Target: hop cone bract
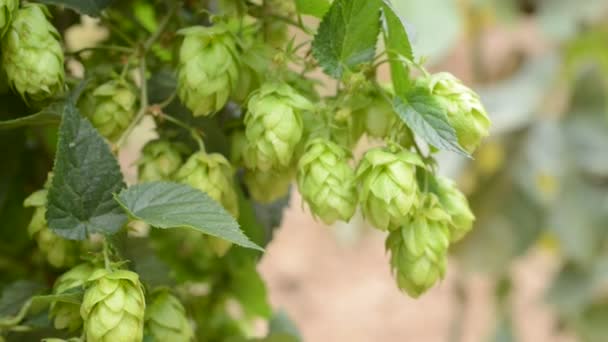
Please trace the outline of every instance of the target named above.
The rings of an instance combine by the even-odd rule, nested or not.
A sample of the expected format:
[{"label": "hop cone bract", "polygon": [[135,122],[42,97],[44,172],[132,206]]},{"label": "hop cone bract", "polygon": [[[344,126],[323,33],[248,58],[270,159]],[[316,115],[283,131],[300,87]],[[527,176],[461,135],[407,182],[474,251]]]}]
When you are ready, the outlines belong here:
[{"label": "hop cone bract", "polygon": [[399,288],[416,298],[426,291],[444,276],[447,262],[447,253],[450,238],[449,225],[450,217],[440,206],[436,197],[432,194],[426,195],[422,207],[414,213],[401,227],[390,232],[385,245],[391,254],[391,265]]},{"label": "hop cone bract", "polygon": [[150,182],[155,181],[168,180],[172,178],[182,164],[182,158],[180,152],[176,146],[167,140],[158,139],[148,142],[144,147],[142,151],[142,155],[138,162],[139,182]]},{"label": "hop cone bract", "polygon": [[461,239],[472,229],[475,217],[470,208],[467,200],[463,193],[459,191],[451,180],[444,177],[439,176],[436,178],[438,187],[438,197],[442,207],[449,215],[451,219],[450,231],[451,242],[455,242]]},{"label": "hop cone bract", "polygon": [[45,6],[36,4],[27,4],[15,12],[13,21],[2,40],[2,64],[6,72],[7,78],[14,88],[26,99],[31,99],[35,101],[40,101],[62,92],[65,74],[64,69],[64,56],[59,40],[59,33],[47,19],[48,11]]},{"label": "hop cone bract", "polygon": [[286,84],[266,83],[251,96],[248,102],[248,111],[245,117],[246,133],[248,148],[244,156],[245,165],[250,169],[256,169],[266,171],[273,169],[283,169],[289,167],[296,147],[302,136],[303,126],[301,111],[311,109],[312,104],[307,99],[300,95],[292,88]]},{"label": "hop cone bract", "polygon": [[132,88],[125,82],[121,80],[111,80],[95,88],[90,94],[86,94],[79,106],[83,114],[89,118],[94,126],[98,129],[101,135],[112,141],[117,140],[127,128],[135,115],[137,98]]},{"label": "hop cone bract", "polygon": [[438,73],[425,78],[421,78],[419,82],[428,87],[432,93],[440,103],[447,113],[449,123],[455,129],[460,145],[471,154],[475,150],[483,138],[489,134],[490,121],[478,95],[450,73]]},{"label": "hop cone bract", "polygon": [[299,161],[297,179],[300,192],[310,207],[314,215],[319,217],[327,224],[331,224],[338,220],[348,221],[354,214],[357,204],[357,196],[355,175],[354,171],[348,163],[349,155],[344,148],[328,140],[320,139],[314,139],[308,145],[306,151]]},{"label": "hop cone bract", "polygon": [[19,0],[0,0],[0,37],[4,35],[4,34],[8,29],[15,13],[15,12],[19,7]]},{"label": "hop cone bract", "polygon": [[261,171],[253,171],[247,170],[244,176],[244,181],[252,198],[261,203],[271,203],[286,196],[289,192],[290,185],[294,177],[294,173],[290,168],[282,171],[269,171],[265,172]]},{"label": "hop cone bract", "polygon": [[420,198],[416,178],[416,166],[423,166],[422,162],[419,156],[406,150],[396,153],[383,148],[375,148],[366,152],[357,169],[357,177],[360,188],[359,196],[364,216],[372,225],[381,230],[393,229],[403,225]]},{"label": "hop cone bract", "polygon": [[238,198],[234,186],[232,166],[223,155],[216,153],[207,154],[206,152],[201,151],[192,155],[178,171],[175,177],[177,181],[187,184],[206,193],[212,198],[224,206],[233,216],[238,217],[239,210],[238,205]]},{"label": "hop cone bract", "polygon": [[136,342],[142,341],[144,324],[145,300],[142,286],[136,273],[125,270],[108,271],[104,269],[97,269],[88,280],[90,285],[86,290],[81,307],[81,316],[84,321],[86,338],[88,342]]},{"label": "hop cone bract", "polygon": [[194,333],[186,315],[186,310],[178,299],[167,291],[161,290],[154,294],[146,310],[145,321],[146,335],[152,337],[152,341],[162,342],[166,341],[177,342],[187,342],[192,340]]},{"label": "hop cone bract", "polygon": [[[67,329],[70,331],[74,331],[81,327],[83,322],[80,313],[80,305],[72,303],[58,301],[51,304],[50,311],[50,315],[53,320],[55,329]],[[57,295],[66,294],[80,288],[84,288],[84,285],[95,269],[91,264],[85,263],[74,267],[59,277],[55,283],[53,289],[53,293]]]},{"label": "hop cone bract", "polygon": [[228,30],[220,26],[207,27],[195,26],[179,31],[185,36],[179,53],[178,76],[178,96],[187,107],[192,111],[194,116],[209,115],[221,110],[228,100],[237,83],[239,74],[238,57],[234,38]]}]

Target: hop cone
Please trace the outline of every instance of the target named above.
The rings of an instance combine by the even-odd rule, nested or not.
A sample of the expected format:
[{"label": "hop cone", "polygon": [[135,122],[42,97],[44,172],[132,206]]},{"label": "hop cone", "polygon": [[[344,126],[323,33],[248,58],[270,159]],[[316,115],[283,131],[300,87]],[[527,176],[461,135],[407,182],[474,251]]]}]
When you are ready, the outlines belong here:
[{"label": "hop cone", "polygon": [[384,138],[389,136],[390,130],[391,128],[398,119],[391,104],[385,99],[380,96],[374,96],[371,101],[371,102],[364,110],[363,114],[365,125],[365,131],[370,137],[379,138]]},{"label": "hop cone", "polygon": [[19,0],[0,0],[0,37],[3,36],[8,29],[15,13],[15,12],[19,7]]},{"label": "hop cone", "polygon": [[459,191],[451,180],[443,177],[437,177],[438,193],[439,200],[443,208],[449,215],[451,219],[450,232],[451,242],[455,242],[461,239],[472,229],[475,218],[469,207],[466,197]]},{"label": "hop cone", "polygon": [[460,80],[448,73],[437,73],[419,81],[425,86],[427,86],[446,111],[448,116],[448,120],[455,130],[460,144],[464,149],[471,153],[475,150],[483,138],[489,134],[490,121],[478,95],[474,91],[462,84]]},{"label": "hop cone", "polygon": [[[83,322],[80,313],[80,305],[72,303],[62,302],[53,302],[50,308],[50,315],[54,320],[54,327],[57,329],[67,329],[70,331],[74,331],[81,327]],[[88,278],[90,277],[94,270],[91,264],[86,263],[76,266],[60,276],[54,284],[53,293],[57,295],[66,294],[83,287]]]},{"label": "hop cone", "polygon": [[137,342],[142,341],[145,309],[145,301],[142,286],[136,273],[125,270],[119,270],[111,272],[104,269],[97,269],[88,280],[90,285],[85,292],[80,312],[85,325],[84,329],[87,342]]},{"label": "hop cone", "polygon": [[146,331],[146,335],[152,337],[152,341],[165,342],[163,341],[180,342],[187,342],[192,340],[194,333],[186,315],[185,309],[178,299],[167,291],[159,291],[153,297],[150,303],[146,309],[145,321]]},{"label": "hop cone", "polygon": [[444,276],[447,260],[447,252],[450,237],[449,228],[450,217],[439,205],[437,198],[433,195],[426,195],[422,208],[413,214],[403,226],[390,232],[385,245],[391,254],[391,265],[399,288],[407,292],[410,296],[417,297],[426,291]]},{"label": "hop cone", "polygon": [[292,170],[288,169],[283,171],[269,171],[265,172],[261,171],[253,171],[247,170],[244,177],[244,181],[252,198],[261,203],[271,203],[286,196],[289,192],[290,185],[294,177]]},{"label": "hop cone", "polygon": [[314,214],[319,217],[327,224],[331,224],[338,220],[348,221],[354,214],[357,204],[357,197],[355,177],[355,173],[348,163],[349,156],[344,148],[330,141],[321,139],[314,139],[309,144],[304,155],[299,160],[297,180],[300,192]]},{"label": "hop cone", "polygon": [[359,194],[363,213],[366,218],[372,225],[381,230],[393,229],[403,225],[420,197],[416,180],[416,165],[422,165],[420,158],[415,154],[404,150],[397,153],[393,153],[386,149],[380,148],[375,148],[366,152],[357,169],[357,177],[360,188]]},{"label": "hop cone", "polygon": [[231,164],[227,161],[225,157],[217,153],[208,154],[205,152],[201,151],[192,155],[178,171],[175,178],[179,182],[185,183],[206,193],[212,198],[223,205],[233,216],[238,217],[238,198],[234,188],[233,175],[233,170]]},{"label": "hop cone", "polygon": [[84,115],[88,117],[101,134],[109,140],[114,141],[119,138],[129,125],[135,113],[135,108],[137,97],[127,83],[121,80],[111,80],[97,87],[89,95],[88,93],[80,104],[80,108]]},{"label": "hop cone", "polygon": [[27,4],[15,12],[13,21],[2,40],[2,64],[6,72],[9,81],[22,97],[36,101],[41,101],[61,92],[63,88],[64,76],[64,58],[57,31],[47,19],[48,11],[44,5]]},{"label": "hop cone", "polygon": [[179,31],[185,36],[179,53],[178,76],[178,96],[187,107],[193,112],[194,116],[209,115],[218,111],[223,108],[237,83],[239,69],[235,41],[231,34],[225,28],[218,26],[209,27],[195,26]]},{"label": "hop cone", "polygon": [[182,158],[180,152],[177,147],[168,141],[159,139],[148,142],[144,147],[142,151],[142,155],[138,162],[139,166],[139,182],[150,182],[155,181],[168,180],[172,178],[182,164]]},{"label": "hop cone", "polygon": [[54,267],[59,268],[72,266],[76,263],[80,248],[78,242],[64,239],[52,232],[48,227],[45,216],[46,210],[46,203],[47,189],[36,191],[24,200],[24,207],[34,207],[34,213],[28,227],[28,232],[35,240],[39,249],[45,257],[48,263]]},{"label": "hop cone", "polygon": [[289,167],[296,147],[302,136],[303,130],[303,124],[301,114],[302,110],[310,109],[312,105],[307,99],[300,95],[292,88],[286,84],[266,83],[251,96],[248,102],[248,111],[245,117],[246,135],[248,142],[248,149],[244,156],[245,165],[250,169],[255,170],[268,171],[272,169],[281,169]]},{"label": "hop cone", "polygon": [[364,123],[364,117],[362,111],[353,111],[349,108],[342,108],[334,113],[332,118],[328,119],[331,123],[330,128],[331,139],[343,147],[350,149],[356,145],[363,134],[365,130]]}]

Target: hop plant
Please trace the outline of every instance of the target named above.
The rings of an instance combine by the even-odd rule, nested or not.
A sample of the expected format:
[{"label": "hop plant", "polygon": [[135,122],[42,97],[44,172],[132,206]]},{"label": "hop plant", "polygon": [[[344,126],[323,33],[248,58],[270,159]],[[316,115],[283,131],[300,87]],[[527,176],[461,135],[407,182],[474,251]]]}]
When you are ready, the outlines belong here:
[{"label": "hop plant", "polygon": [[410,216],[406,222],[399,228],[391,231],[386,241],[386,248],[392,253],[390,262],[399,288],[406,292],[411,296],[418,297],[425,292],[444,276],[447,262],[447,254],[450,238],[450,216],[442,209],[436,196],[432,194],[425,194],[423,200],[422,207]]},{"label": "hop plant", "polygon": [[84,323],[84,330],[87,342],[115,342],[119,341],[132,342],[142,341],[144,324],[145,304],[143,289],[137,274],[126,270],[109,271],[104,269],[96,269],[88,279],[89,285],[85,292],[80,312]]},{"label": "hop plant", "polygon": [[0,0],[0,37],[4,35],[9,28],[11,22],[16,11],[19,7],[19,0]]},{"label": "hop plant", "polygon": [[286,196],[289,192],[290,185],[294,177],[294,172],[290,169],[286,170],[280,171],[269,171],[265,172],[261,171],[253,171],[247,170],[244,176],[244,181],[252,198],[261,203],[271,203]]},{"label": "hop plant", "polygon": [[306,98],[300,95],[291,87],[283,83],[266,83],[251,96],[248,102],[248,111],[245,117],[246,133],[248,148],[244,156],[245,165],[250,169],[255,170],[268,171],[274,169],[283,169],[289,167],[296,147],[303,135],[303,124],[301,111],[311,109],[312,105]]},{"label": "hop plant", "polygon": [[195,26],[184,29],[179,32],[184,35],[184,40],[180,48],[178,70],[178,96],[182,101],[192,112],[196,116],[209,115],[218,111],[224,107],[236,85],[239,78],[239,71],[238,58],[235,41],[232,35],[226,28],[217,25],[212,27]]},{"label": "hop plant", "polygon": [[327,224],[331,224],[338,220],[348,221],[354,214],[357,204],[357,197],[355,173],[348,163],[348,153],[344,148],[330,141],[322,139],[314,139],[308,145],[306,151],[299,161],[297,178],[299,190],[303,198],[309,205],[314,215],[318,216]]},{"label": "hop plant", "polygon": [[451,180],[444,177],[440,176],[436,177],[437,185],[437,194],[440,202],[444,210],[449,214],[451,223],[450,226],[451,230],[450,232],[451,242],[455,242],[461,239],[472,229],[475,218],[469,207],[466,197],[459,191]]},{"label": "hop plant", "polygon": [[[50,315],[53,320],[55,329],[67,329],[70,331],[75,331],[81,327],[83,322],[80,313],[80,305],[69,302],[64,302],[58,301],[51,304],[50,311]],[[83,287],[87,280],[94,271],[94,267],[90,263],[85,263],[74,267],[59,277],[55,283],[53,290],[53,294],[58,295],[66,294]]]},{"label": "hop plant", "polygon": [[423,86],[428,87],[432,93],[446,111],[450,125],[455,129],[460,145],[467,151],[471,153],[475,150],[483,138],[489,134],[490,121],[478,95],[472,90],[461,83],[461,81],[449,73],[443,73],[436,74],[417,80]]},{"label": "hop plant", "polygon": [[172,179],[172,178],[182,164],[182,157],[178,148],[170,142],[162,139],[159,139],[148,142],[144,147],[142,151],[142,155],[138,162],[139,182],[146,182],[166,180]]},{"label": "hop plant", "polygon": [[381,230],[393,229],[402,225],[408,218],[419,199],[419,192],[416,179],[416,166],[422,166],[423,162],[418,155],[405,150],[395,153],[385,148],[374,148],[365,153],[357,168],[356,176],[360,187],[359,194],[362,210],[365,217],[373,226]]},{"label": "hop plant", "polygon": [[158,341],[187,342],[192,340],[194,333],[191,325],[188,320],[185,309],[179,300],[174,296],[165,290],[160,290],[153,295],[149,305],[146,309],[145,322],[145,327],[146,335],[152,337],[152,341]]},{"label": "hop plant", "polygon": [[94,126],[98,129],[101,135],[112,141],[117,140],[127,128],[134,116],[137,98],[132,88],[124,80],[112,80],[102,84],[93,90],[89,96],[84,96],[80,104],[80,108],[83,114],[89,118]]},{"label": "hop plant", "polygon": [[231,165],[223,155],[216,153],[208,154],[203,151],[199,151],[191,156],[181,168],[177,172],[175,177],[177,181],[187,184],[206,193],[212,198],[223,205],[233,216],[238,217],[239,210],[238,203],[238,197],[235,191],[233,177],[233,170]]},{"label": "hop plant", "polygon": [[47,190],[43,189],[33,193],[24,201],[24,206],[35,208],[32,218],[28,227],[28,232],[35,240],[39,249],[45,257],[46,261],[54,267],[59,268],[72,266],[76,263],[80,248],[77,242],[64,239],[51,231],[48,227],[45,216],[46,212],[46,204]]},{"label": "hop plant", "polygon": [[[11,84],[23,98],[38,101],[44,100],[62,92],[65,75],[64,68],[64,56],[59,40],[59,33],[47,19],[49,12],[45,6],[36,4],[27,4],[17,10],[10,26],[2,40],[2,63],[8,79]],[[5,10],[5,17],[9,16]],[[4,8],[9,9],[8,5]]]}]

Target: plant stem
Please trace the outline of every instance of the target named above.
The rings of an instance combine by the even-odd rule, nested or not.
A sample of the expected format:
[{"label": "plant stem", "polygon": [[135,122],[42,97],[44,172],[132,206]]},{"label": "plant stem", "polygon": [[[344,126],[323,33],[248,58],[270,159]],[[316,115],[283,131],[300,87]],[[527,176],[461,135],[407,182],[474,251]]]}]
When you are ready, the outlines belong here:
[{"label": "plant stem", "polygon": [[66,53],[69,55],[78,55],[85,52],[95,50],[107,50],[128,53],[133,53],[134,49],[130,47],[121,46],[115,45],[98,45],[96,46],[86,47],[73,52]]},{"label": "plant stem", "polygon": [[103,246],[103,252],[104,262],[104,266],[107,271],[111,271],[111,267],[110,266],[111,262],[109,254],[109,244],[107,240],[107,237],[104,237]]},{"label": "plant stem", "polygon": [[178,119],[166,114],[161,112],[162,113],[158,113],[159,117],[172,123],[190,132],[192,138],[196,141],[199,146],[200,150],[205,150],[205,148],[203,140],[199,133],[195,128],[191,127],[186,123]]}]

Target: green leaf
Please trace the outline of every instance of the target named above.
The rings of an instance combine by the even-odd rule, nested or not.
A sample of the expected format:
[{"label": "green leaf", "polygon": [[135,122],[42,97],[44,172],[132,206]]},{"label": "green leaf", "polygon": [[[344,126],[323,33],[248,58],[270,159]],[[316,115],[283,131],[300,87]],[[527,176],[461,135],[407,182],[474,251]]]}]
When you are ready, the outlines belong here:
[{"label": "green leaf", "polygon": [[65,238],[81,240],[86,238],[88,234],[93,233],[113,234],[122,228],[128,218],[113,199],[113,194],[125,186],[119,166],[108,145],[88,120],[80,115],[72,100],[65,104],[63,118],[59,130],[59,138],[55,160],[53,181],[48,194],[48,203],[46,216],[49,227],[57,234]]},{"label": "green leaf", "polygon": [[82,14],[93,16],[99,16],[104,8],[105,8],[111,4],[112,0],[35,0],[38,2],[53,5],[64,6],[72,9]]},{"label": "green leaf", "polygon": [[25,126],[47,125],[52,124],[58,124],[61,120],[61,111],[65,104],[63,101],[52,104],[46,108],[37,113],[31,115],[9,120],[4,121],[0,121],[0,130],[4,130],[17,128]]},{"label": "green leaf", "polygon": [[417,87],[408,93],[406,102],[399,96],[395,96],[393,107],[401,119],[413,130],[415,134],[434,147],[459,153],[465,156],[469,156],[468,153],[461,148],[458,142],[455,130],[448,122],[447,115],[443,110],[437,101],[432,95],[429,90],[423,87]]},{"label": "green leaf", "polygon": [[382,7],[384,23],[383,28],[386,48],[390,61],[391,76],[396,94],[404,94],[407,90],[409,86],[409,73],[407,67],[400,58],[405,58],[412,61],[414,58],[407,30],[407,25],[404,19],[400,17],[388,0],[384,0]]},{"label": "green leaf", "polygon": [[345,70],[353,70],[362,63],[370,62],[374,58],[376,44],[380,26],[380,10],[381,0],[335,0],[323,18],[312,45],[313,54],[324,71],[329,75],[338,79],[342,76]]},{"label": "green leaf", "polygon": [[325,14],[330,7],[330,0],[296,0],[297,11],[301,14],[314,16],[320,18]]},{"label": "green leaf", "polygon": [[248,259],[245,263],[241,263],[238,268],[233,268],[232,275],[232,280],[230,283],[230,291],[240,303],[245,314],[249,317],[256,317],[269,318],[273,312],[269,302],[265,283],[258,272],[256,268],[257,263],[253,259]]},{"label": "green leaf", "polygon": [[230,214],[219,204],[204,193],[187,185],[167,182],[152,182],[133,186],[122,191],[119,195],[115,196],[116,201],[132,216],[147,223],[156,228],[171,228],[188,227],[216,237],[224,239],[244,247],[261,250],[263,249],[251,241],[240,229],[238,224]]},{"label": "green leaf", "polygon": [[36,294],[44,290],[44,288],[41,284],[30,281],[23,280],[15,282],[4,288],[0,297],[0,316],[3,320],[8,316],[12,316],[17,315],[22,306],[25,305],[29,298]]},{"label": "green leaf", "polygon": [[287,314],[284,310],[278,310],[272,318],[269,323],[269,333],[271,336],[277,334],[282,334],[292,336],[294,341],[303,341],[302,337],[298,329],[295,324]]}]

